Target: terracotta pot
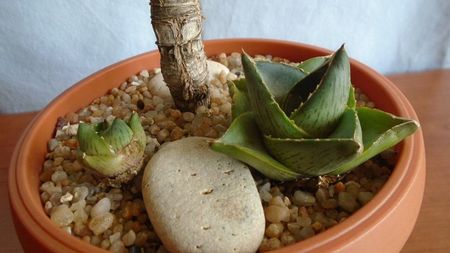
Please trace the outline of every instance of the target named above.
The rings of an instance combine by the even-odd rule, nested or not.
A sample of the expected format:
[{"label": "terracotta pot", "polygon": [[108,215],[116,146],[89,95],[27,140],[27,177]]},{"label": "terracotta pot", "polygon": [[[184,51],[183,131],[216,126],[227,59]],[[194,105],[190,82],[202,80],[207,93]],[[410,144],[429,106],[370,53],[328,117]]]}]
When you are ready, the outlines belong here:
[{"label": "terracotta pot", "polygon": [[[44,212],[39,196],[39,175],[47,149],[47,142],[53,135],[57,118],[87,105],[94,99],[105,94],[110,89],[118,86],[130,76],[144,69],[152,69],[159,66],[159,54],[154,51],[133,57],[108,67],[84,79],[60,95],[38,114],[23,134],[16,148],[11,162],[9,174],[9,193],[12,212],[17,233],[25,252],[106,252],[64,232],[54,225]],[[385,252],[399,252],[406,241],[416,221],[423,196],[425,177],[425,154],[422,133],[419,129],[413,136],[408,138],[398,146],[400,152],[397,164],[390,178],[373,200],[359,210],[345,221],[309,239],[284,248],[276,252]],[[358,87],[381,109],[405,117],[417,119],[415,112],[405,96],[385,77],[359,62],[351,60],[352,81]],[[315,56],[329,54],[330,51],[307,45],[282,41],[251,39],[210,40],[205,43],[207,55],[216,55],[222,52],[231,53],[243,49],[250,54],[268,54],[298,61]]]}]

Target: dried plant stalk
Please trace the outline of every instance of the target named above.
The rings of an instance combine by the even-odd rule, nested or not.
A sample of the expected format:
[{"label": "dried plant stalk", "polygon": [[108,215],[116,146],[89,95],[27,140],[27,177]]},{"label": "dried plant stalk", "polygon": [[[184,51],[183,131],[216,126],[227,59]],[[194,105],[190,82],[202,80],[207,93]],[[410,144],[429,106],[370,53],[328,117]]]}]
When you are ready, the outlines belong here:
[{"label": "dried plant stalk", "polygon": [[202,26],[202,18],[199,0],[150,0],[152,24],[156,36],[158,49],[161,55],[161,69],[164,79],[170,90],[176,106],[181,110],[188,111],[193,111],[197,106],[204,105],[209,106],[209,93],[207,83],[207,71],[206,58],[203,45],[201,38]]}]

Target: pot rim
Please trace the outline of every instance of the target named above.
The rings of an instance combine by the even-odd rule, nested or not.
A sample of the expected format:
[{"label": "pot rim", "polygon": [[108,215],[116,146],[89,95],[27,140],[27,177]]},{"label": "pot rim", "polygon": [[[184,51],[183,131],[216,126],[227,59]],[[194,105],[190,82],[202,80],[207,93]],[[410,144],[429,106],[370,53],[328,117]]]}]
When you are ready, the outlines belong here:
[{"label": "pot rim", "polygon": [[[36,136],[39,126],[52,111],[54,107],[63,106],[64,99],[70,94],[83,89],[89,81],[101,73],[108,73],[123,65],[150,55],[159,55],[156,50],[138,55],[121,61],[100,70],[78,82],[58,96],[50,103],[33,119],[24,132],[15,148],[11,161],[9,172],[9,196],[14,215],[39,242],[54,251],[61,251],[61,247],[74,252],[108,252],[87,243],[79,243],[81,240],[60,230],[42,210],[42,204],[38,206],[29,201],[37,189],[20,186],[29,184],[26,176],[25,159],[33,155],[31,148],[23,149],[30,145],[30,136]],[[343,244],[348,244],[367,233],[367,228],[372,228],[382,221],[398,204],[415,180],[419,173],[419,166],[410,168],[410,164],[419,164],[425,159],[422,134],[421,128],[414,135],[406,139],[400,144],[401,149],[395,169],[385,184],[372,200],[344,221],[335,226],[330,228],[323,232],[305,240],[280,249],[274,252],[290,252],[294,250],[310,251],[315,250],[334,250],[338,245],[330,243],[338,239]],[[357,68],[373,79],[385,90],[389,100],[396,101],[395,105],[398,115],[418,120],[413,108],[401,91],[389,80],[369,67],[351,58],[352,70]],[[329,50],[305,44],[280,40],[244,38],[242,39],[222,39],[205,41],[205,48],[216,44],[237,43],[248,45],[269,43],[275,47],[292,46],[299,47],[326,55]],[[39,208],[42,212],[36,212]]]}]

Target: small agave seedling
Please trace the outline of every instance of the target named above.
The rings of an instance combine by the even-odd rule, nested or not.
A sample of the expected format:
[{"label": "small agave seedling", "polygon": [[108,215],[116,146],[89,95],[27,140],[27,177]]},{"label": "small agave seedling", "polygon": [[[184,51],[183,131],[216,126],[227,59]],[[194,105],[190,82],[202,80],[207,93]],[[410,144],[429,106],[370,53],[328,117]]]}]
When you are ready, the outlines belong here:
[{"label": "small agave seedling", "polygon": [[230,84],[230,92],[233,100],[232,113],[233,121],[224,135],[211,144],[212,149],[226,154],[250,165],[269,178],[280,180],[291,180],[301,177],[342,174],[356,167],[384,150],[393,146],[414,132],[419,127],[415,121],[398,117],[380,110],[356,106],[355,94],[350,79],[350,66],[348,57],[343,46],[330,56],[312,58],[303,62],[297,66],[293,66],[265,61],[255,61],[243,52],[242,59],[245,78]]},{"label": "small agave seedling", "polygon": [[94,126],[89,124],[81,123],[78,129],[77,136],[79,144],[78,159],[87,167],[95,171],[104,178],[103,183],[110,186],[117,186],[130,180],[135,176],[142,167],[144,150],[146,145],[146,136],[138,115],[134,113],[129,120],[128,124],[124,121],[117,118],[110,124],[105,122]]}]

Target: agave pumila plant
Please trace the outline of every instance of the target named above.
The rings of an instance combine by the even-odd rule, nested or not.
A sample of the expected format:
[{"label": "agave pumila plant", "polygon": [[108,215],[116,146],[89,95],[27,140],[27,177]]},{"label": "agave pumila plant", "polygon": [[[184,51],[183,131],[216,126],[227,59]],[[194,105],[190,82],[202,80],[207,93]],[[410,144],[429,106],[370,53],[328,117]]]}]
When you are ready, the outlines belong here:
[{"label": "agave pumila plant", "polygon": [[77,134],[79,144],[78,159],[87,167],[93,170],[104,179],[102,183],[111,186],[117,186],[128,181],[134,177],[142,167],[144,150],[146,145],[146,136],[137,114],[133,113],[128,123],[116,117],[111,124],[105,122],[95,125],[80,123]]},{"label": "agave pumila plant", "polygon": [[350,66],[348,57],[343,46],[330,56],[311,58],[296,66],[265,61],[255,61],[243,52],[242,59],[245,78],[230,84],[230,91],[233,101],[232,113],[233,120],[229,128],[223,136],[211,144],[212,149],[226,154],[250,165],[269,178],[280,180],[290,180],[298,178],[325,175],[339,175],[352,169],[388,148],[393,146],[414,132],[419,127],[416,121],[403,118],[375,109],[364,107],[356,107],[355,92],[350,80]]}]

